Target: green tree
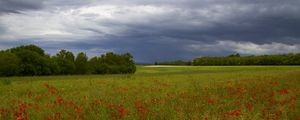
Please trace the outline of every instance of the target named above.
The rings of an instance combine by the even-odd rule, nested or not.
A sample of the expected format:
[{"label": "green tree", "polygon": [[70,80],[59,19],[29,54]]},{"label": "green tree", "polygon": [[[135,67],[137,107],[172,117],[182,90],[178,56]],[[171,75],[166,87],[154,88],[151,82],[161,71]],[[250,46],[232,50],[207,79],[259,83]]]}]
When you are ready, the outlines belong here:
[{"label": "green tree", "polygon": [[88,62],[89,64],[89,69],[90,69],[92,74],[121,74],[134,73],[136,70],[136,68],[132,55],[128,53],[123,54],[119,55],[112,52],[107,53],[100,56],[102,57],[94,57]]},{"label": "green tree", "polygon": [[20,62],[17,56],[11,53],[7,52],[0,52],[0,76],[13,76],[18,74],[19,64]]},{"label": "green tree", "polygon": [[20,61],[19,70],[18,70],[19,75],[47,75],[51,74],[51,72],[49,68],[48,62],[47,62],[49,58],[45,54],[43,49],[37,46],[33,45],[24,45],[26,46],[21,46],[9,49],[9,50],[6,51],[16,55]]},{"label": "green tree", "polygon": [[65,74],[71,75],[69,74],[74,74],[75,71],[74,56],[72,52],[65,50],[61,50],[60,52],[56,54],[57,55],[53,57],[54,60],[56,65],[57,64],[59,67],[59,74],[63,74],[67,75]]},{"label": "green tree", "polygon": [[76,58],[76,60],[72,52],[66,50],[62,50],[58,53],[52,57],[46,54],[43,49],[35,45],[23,45],[3,51],[0,51],[0,76],[17,76],[15,75],[25,76],[32,75],[30,76],[41,75],[55,75],[86,74],[90,73],[95,74],[114,74],[125,73],[123,74],[133,73],[137,70],[132,55],[128,53],[122,54],[116,54],[112,52],[107,53],[98,57],[93,57],[90,61],[84,52],[79,53]]},{"label": "green tree", "polygon": [[76,69],[75,73],[78,74],[86,74],[88,71],[88,62],[87,64],[88,58],[85,53],[81,52],[79,53],[78,54],[75,60],[75,65]]},{"label": "green tree", "polygon": [[21,45],[23,46],[19,46],[14,48],[9,49],[10,52],[15,53],[20,51],[27,50],[34,52],[35,52],[40,55],[43,56],[45,55],[44,50],[41,48],[35,45]]}]

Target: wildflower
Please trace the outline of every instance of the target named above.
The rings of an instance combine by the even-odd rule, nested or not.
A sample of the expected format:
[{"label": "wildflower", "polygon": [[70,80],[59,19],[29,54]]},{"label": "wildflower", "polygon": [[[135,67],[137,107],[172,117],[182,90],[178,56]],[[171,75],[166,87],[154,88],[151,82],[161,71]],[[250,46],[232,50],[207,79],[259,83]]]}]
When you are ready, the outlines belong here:
[{"label": "wildflower", "polygon": [[119,106],[117,109],[118,113],[118,115],[121,119],[122,118],[129,115],[129,110],[125,109],[123,106]]},{"label": "wildflower", "polygon": [[56,115],[57,119],[61,119],[61,113],[60,112],[56,112]]},{"label": "wildflower", "polygon": [[249,111],[252,111],[253,109],[252,105],[249,103],[248,104],[247,102],[246,107]]},{"label": "wildflower", "polygon": [[283,114],[282,113],[281,111],[277,111],[276,113],[275,111],[275,116],[278,117],[279,117]]},{"label": "wildflower", "polygon": [[242,94],[246,92],[247,90],[243,88],[239,88],[235,91],[237,95],[238,94]]},{"label": "wildflower", "polygon": [[27,94],[27,97],[30,98],[32,97],[32,92],[30,90]]},{"label": "wildflower", "polygon": [[296,100],[298,98],[295,96],[291,96],[290,99],[292,100]]},{"label": "wildflower", "polygon": [[71,113],[69,113],[69,120],[73,120],[73,114]]},{"label": "wildflower", "polygon": [[14,114],[17,120],[28,120],[28,114],[26,108],[27,110],[28,105],[25,101],[24,103],[20,103],[19,107],[17,108],[19,108],[18,111],[14,112],[16,113]]},{"label": "wildflower", "polygon": [[168,97],[172,97],[173,96],[171,92],[168,92],[167,95]]},{"label": "wildflower", "polygon": [[51,117],[49,116],[48,115],[47,120],[51,120]]},{"label": "wildflower", "polygon": [[277,104],[277,101],[275,99],[271,99],[268,101],[272,104]]},{"label": "wildflower", "polygon": [[284,89],[278,91],[281,95],[288,94],[290,92],[288,90]]},{"label": "wildflower", "polygon": [[271,92],[269,97],[274,97],[275,95],[275,93],[273,92]]},{"label": "wildflower", "polygon": [[241,115],[242,111],[240,110],[235,110],[228,112],[229,117],[230,116],[234,116],[232,117],[237,116]]},{"label": "wildflower", "polygon": [[145,108],[142,102],[138,101],[135,102],[135,107],[137,110],[138,115],[138,119],[144,119],[146,114],[149,112],[148,109]]},{"label": "wildflower", "polygon": [[218,102],[217,101],[216,99],[208,98],[207,101],[210,105],[211,104]]},{"label": "wildflower", "polygon": [[58,104],[63,104],[64,103],[64,99],[60,96],[58,96],[57,98],[56,96],[56,99],[55,103]]},{"label": "wildflower", "polygon": [[282,105],[284,105],[290,103],[290,100],[288,99],[286,99],[281,102],[279,103]]},{"label": "wildflower", "polygon": [[49,83],[45,83],[44,85],[49,91],[51,95],[53,95],[57,94],[58,91],[57,90],[55,87],[49,85]]},{"label": "wildflower", "polygon": [[248,91],[244,88],[239,87],[229,93],[230,96],[235,95],[243,94],[247,92]]},{"label": "wildflower", "polygon": [[75,111],[75,112],[79,113],[80,111],[81,113],[82,107],[83,106],[76,106],[74,107]]}]

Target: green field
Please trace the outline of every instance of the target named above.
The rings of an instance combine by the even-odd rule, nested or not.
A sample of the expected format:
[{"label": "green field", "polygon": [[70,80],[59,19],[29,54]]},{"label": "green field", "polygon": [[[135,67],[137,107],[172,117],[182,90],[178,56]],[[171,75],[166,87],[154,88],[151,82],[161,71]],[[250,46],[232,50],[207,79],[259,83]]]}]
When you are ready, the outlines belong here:
[{"label": "green field", "polygon": [[300,66],[240,66],[236,67],[232,66],[224,67],[219,66],[179,67],[151,67],[137,66],[137,72],[133,75],[96,75],[74,76],[56,76],[34,77],[22,77],[0,78],[0,119],[7,120],[13,119],[24,120],[41,120],[45,119],[52,120],[68,119],[83,120],[123,119],[138,120],[148,119],[159,120],[173,120],[198,119],[202,120],[231,119],[256,120],[263,119],[300,119]]}]

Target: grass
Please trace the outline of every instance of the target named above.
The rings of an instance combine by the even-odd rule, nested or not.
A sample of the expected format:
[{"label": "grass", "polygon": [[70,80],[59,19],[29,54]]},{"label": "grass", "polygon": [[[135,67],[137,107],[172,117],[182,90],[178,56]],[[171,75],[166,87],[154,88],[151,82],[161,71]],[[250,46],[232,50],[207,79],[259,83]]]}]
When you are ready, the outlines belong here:
[{"label": "grass", "polygon": [[6,120],[13,119],[25,120],[27,119],[34,120],[49,119],[47,120],[72,119],[78,120],[103,119],[170,119],[174,120],[193,119],[206,119],[210,120],[227,119],[241,119],[246,120],[269,119],[300,119],[300,66],[210,66],[196,67],[192,66],[186,67],[149,67],[139,66],[135,75],[99,75],[77,76],[55,76],[33,77],[20,77],[0,78],[0,114],[0,119]]}]

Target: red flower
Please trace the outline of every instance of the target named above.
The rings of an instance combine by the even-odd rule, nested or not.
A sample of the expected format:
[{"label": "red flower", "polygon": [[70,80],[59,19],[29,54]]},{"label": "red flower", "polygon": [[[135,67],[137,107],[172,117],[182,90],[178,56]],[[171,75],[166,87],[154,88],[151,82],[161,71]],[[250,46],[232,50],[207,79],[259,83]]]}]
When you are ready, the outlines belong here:
[{"label": "red flower", "polygon": [[123,106],[119,106],[117,109],[118,113],[118,115],[121,119],[122,118],[129,115],[129,110],[125,109]]},{"label": "red flower", "polygon": [[74,108],[75,112],[80,113],[81,112],[83,107],[81,106],[75,106]]},{"label": "red flower", "polygon": [[63,104],[64,103],[64,99],[60,96],[58,96],[57,98],[56,96],[56,99],[55,103],[58,104]]},{"label": "red flower", "polygon": [[241,115],[242,111],[240,110],[235,110],[228,112],[228,115],[231,116],[237,116]]},{"label": "red flower", "polygon": [[277,104],[277,101],[275,99],[271,99],[268,101],[272,104]]},{"label": "red flower", "polygon": [[210,98],[206,100],[208,101],[207,102],[211,104],[216,103],[218,101],[215,99]]},{"label": "red flower", "polygon": [[56,112],[56,117],[57,119],[61,119],[61,113],[60,112]]},{"label": "red flower", "polygon": [[277,91],[282,95],[290,93],[289,92],[289,91],[285,89]]},{"label": "red flower", "polygon": [[297,96],[291,96],[290,99],[292,100],[296,100],[297,98]]},{"label": "red flower", "polygon": [[168,92],[167,95],[168,97],[172,97],[173,96],[171,92]]},{"label": "red flower", "polygon": [[253,109],[252,105],[249,103],[248,104],[247,102],[246,107],[249,111],[252,111]]},{"label": "red flower", "polygon": [[22,103],[22,101],[18,107],[18,109],[16,109],[17,111],[16,110],[14,114],[17,120],[28,120],[27,106],[28,108],[29,106],[30,105],[26,102]]}]

